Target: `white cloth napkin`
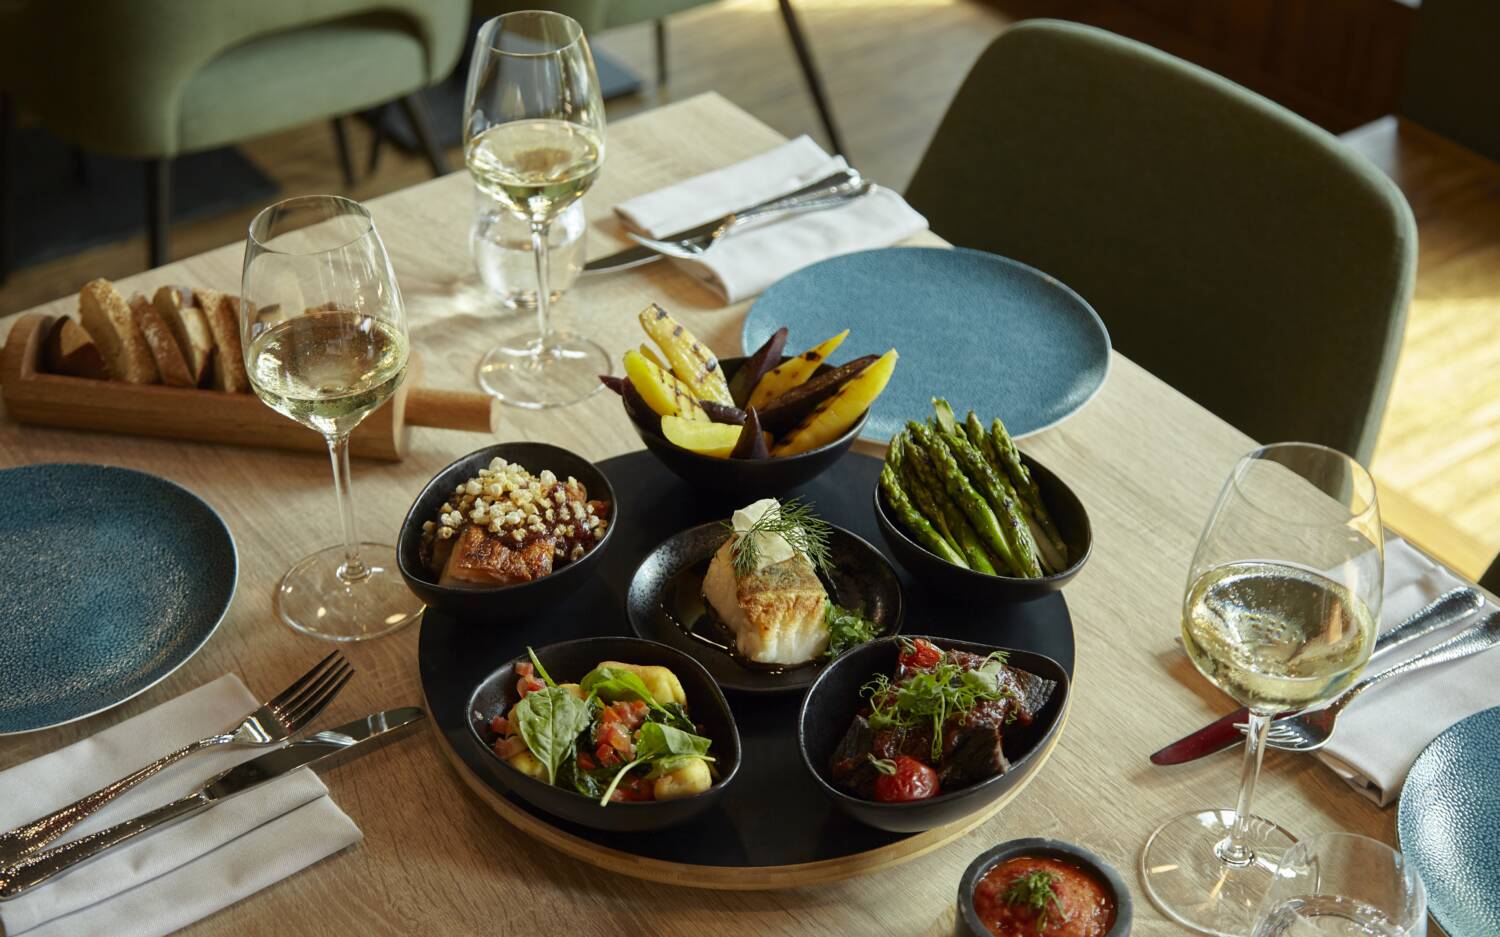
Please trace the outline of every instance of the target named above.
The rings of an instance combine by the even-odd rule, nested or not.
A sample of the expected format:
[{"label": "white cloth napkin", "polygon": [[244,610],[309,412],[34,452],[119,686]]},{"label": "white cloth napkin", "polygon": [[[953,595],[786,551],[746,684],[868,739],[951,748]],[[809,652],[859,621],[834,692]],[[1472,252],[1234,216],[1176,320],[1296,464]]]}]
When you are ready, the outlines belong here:
[{"label": "white cloth napkin", "polygon": [[[1395,678],[1364,693],[1341,714],[1335,734],[1317,757],[1362,793],[1384,807],[1395,800],[1415,758],[1440,732],[1471,714],[1500,705],[1500,649],[1492,649],[1474,656]],[[1466,583],[1397,537],[1386,542],[1382,630],[1393,627],[1437,596]],[[1392,652],[1402,659],[1453,636],[1459,629],[1454,627]],[[1477,615],[1464,620],[1464,628],[1497,609],[1487,602]]]},{"label": "white cloth napkin", "polygon": [[[112,937],[154,937],[172,932],[221,909],[361,839],[359,828],[327,797],[327,789],[312,771],[304,768],[112,851],[0,906],[0,919],[5,937],[73,937],[108,934]],[[79,742],[0,773],[0,829],[8,829],[47,813],[138,768],[151,759],[204,736],[221,732],[259,704],[237,676],[229,674]],[[64,841],[105,827],[190,793],[215,773],[267,751],[237,747],[195,754],[136,787],[71,831]]]},{"label": "white cloth napkin", "polygon": [[[749,226],[731,233],[698,259],[672,261],[702,280],[730,303],[756,295],[776,281],[805,266],[841,254],[887,246],[926,229],[928,223],[895,192],[878,187],[868,195],[840,207]],[[615,210],[630,227],[653,238],[662,238],[794,191],[848,166],[841,157],[831,157],[809,138],[803,136],[750,159],[620,203]]]}]

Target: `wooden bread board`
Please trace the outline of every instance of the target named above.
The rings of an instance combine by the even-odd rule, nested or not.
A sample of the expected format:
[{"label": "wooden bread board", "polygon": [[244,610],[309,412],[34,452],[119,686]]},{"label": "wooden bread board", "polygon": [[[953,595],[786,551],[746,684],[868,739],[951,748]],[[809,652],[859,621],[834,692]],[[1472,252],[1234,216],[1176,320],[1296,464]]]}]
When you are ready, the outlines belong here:
[{"label": "wooden bread board", "polygon": [[[0,389],[9,419],[21,423],[74,429],[302,451],[323,451],[327,447],[323,436],[270,409],[255,394],[98,380],[43,372],[43,343],[54,317],[32,314],[15,321],[0,357]],[[394,396],[368,417],[351,435],[351,456],[388,461],[401,461],[409,447],[409,427],[415,425],[493,434],[498,420],[498,402],[485,394],[417,387],[421,363],[413,354],[405,380]]]}]

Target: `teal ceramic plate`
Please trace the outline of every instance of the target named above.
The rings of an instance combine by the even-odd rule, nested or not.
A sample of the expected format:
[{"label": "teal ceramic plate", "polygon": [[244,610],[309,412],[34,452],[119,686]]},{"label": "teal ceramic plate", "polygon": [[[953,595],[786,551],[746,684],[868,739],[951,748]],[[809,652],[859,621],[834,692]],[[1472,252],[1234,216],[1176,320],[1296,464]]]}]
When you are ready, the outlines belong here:
[{"label": "teal ceramic plate", "polygon": [[1413,863],[1427,890],[1429,911],[1450,937],[1493,937],[1500,932],[1500,832],[1500,706],[1475,714],[1452,726],[1430,743],[1411,767],[1400,796],[1397,827],[1401,850]]},{"label": "teal ceramic plate", "polygon": [[789,327],[788,353],[797,353],[847,328],[851,335],[831,358],[835,364],[895,347],[901,358],[889,386],[874,406],[861,438],[886,443],[907,420],[930,416],[932,396],[946,396],[961,413],[972,408],[987,422],[998,415],[1015,437],[1052,426],[1084,406],[1102,386],[1109,366],[1110,338],[1098,315],[1077,293],[1040,271],[1007,258],[968,249],[892,248],[839,256],[808,267],[775,284],[754,303],[741,337],[747,354],[759,346],[781,325]]},{"label": "teal ceramic plate", "polygon": [[4,630],[0,648],[0,734],[31,731],[81,719],[132,698],[172,673],[209,639],[229,607],[237,580],[237,555],[229,529],[211,507],[187,489],[155,476],[105,465],[43,464],[0,471],[0,600]]}]

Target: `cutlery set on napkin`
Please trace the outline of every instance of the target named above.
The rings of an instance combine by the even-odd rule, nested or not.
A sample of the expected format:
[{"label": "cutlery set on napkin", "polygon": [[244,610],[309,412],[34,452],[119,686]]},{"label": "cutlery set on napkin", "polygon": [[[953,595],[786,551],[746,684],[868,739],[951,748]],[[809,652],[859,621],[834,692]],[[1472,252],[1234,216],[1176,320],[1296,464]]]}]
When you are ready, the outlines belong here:
[{"label": "cutlery set on napkin", "polygon": [[[0,851],[0,922],[7,937],[89,934],[165,934],[204,917],[360,840],[360,830],[332,801],[313,768],[324,769],[365,753],[406,733],[426,716],[416,706],[389,710],[301,737],[296,736],[338,693],[354,672],[337,653],[331,654],[279,696],[260,705],[236,676],[229,674],[79,742],[0,773]],[[147,767],[140,767],[142,752],[176,749]]]},{"label": "cutlery set on napkin", "polygon": [[830,156],[805,135],[744,161],[620,203],[615,210],[638,246],[586,263],[585,272],[598,273],[624,269],[667,256],[731,303],[755,295],[792,272],[829,257],[893,244],[927,228],[926,220],[893,191],[868,183],[840,157]]},{"label": "cutlery set on napkin", "polygon": [[[1301,715],[1284,715],[1272,723],[1267,745],[1285,750],[1310,752],[1363,795],[1385,807],[1398,797],[1410,766],[1425,747],[1445,729],[1468,716],[1500,704],[1500,680],[1495,679],[1497,657],[1482,653],[1500,643],[1500,611],[1477,591],[1397,537],[1386,541],[1382,625],[1373,656],[1360,681],[1329,704]],[[1151,760],[1158,765],[1183,764],[1241,743],[1246,713],[1242,708],[1152,754]]]}]

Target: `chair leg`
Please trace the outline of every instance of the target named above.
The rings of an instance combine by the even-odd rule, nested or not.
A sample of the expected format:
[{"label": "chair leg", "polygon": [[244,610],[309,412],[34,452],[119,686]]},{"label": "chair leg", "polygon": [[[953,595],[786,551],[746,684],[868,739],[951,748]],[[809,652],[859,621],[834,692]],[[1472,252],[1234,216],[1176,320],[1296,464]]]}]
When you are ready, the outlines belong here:
[{"label": "chair leg", "polygon": [[405,114],[422,146],[434,176],[440,176],[448,173],[446,158],[437,142],[432,129],[426,104],[419,91],[415,92],[401,99],[401,105]]},{"label": "chair leg", "polygon": [[14,189],[14,135],[15,113],[13,103],[9,95],[0,94],[0,285],[7,280],[11,264],[11,250],[12,196]]},{"label": "chair leg", "polygon": [[352,188],[356,181],[354,169],[345,122],[343,116],[333,118],[330,122],[334,137],[339,164],[345,188]]},{"label": "chair leg", "polygon": [[371,122],[372,136],[367,162],[366,175],[372,175],[377,169],[386,134],[385,126],[389,107],[386,103],[373,109]]},{"label": "chair leg", "polygon": [[168,261],[168,237],[171,209],[171,160],[167,158],[159,158],[145,161],[145,184],[149,265],[153,269],[163,265]]},{"label": "chair leg", "polygon": [[657,84],[659,88],[665,85],[668,79],[668,64],[666,18],[659,18],[654,21],[654,35],[657,70]]},{"label": "chair leg", "polygon": [[780,10],[790,39],[831,146],[836,154],[844,155],[844,147],[833,118],[820,75],[789,0],[779,0]]}]

